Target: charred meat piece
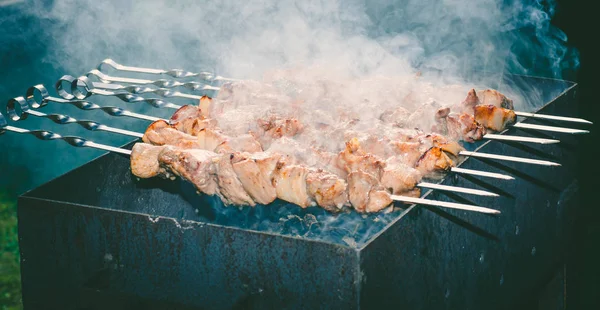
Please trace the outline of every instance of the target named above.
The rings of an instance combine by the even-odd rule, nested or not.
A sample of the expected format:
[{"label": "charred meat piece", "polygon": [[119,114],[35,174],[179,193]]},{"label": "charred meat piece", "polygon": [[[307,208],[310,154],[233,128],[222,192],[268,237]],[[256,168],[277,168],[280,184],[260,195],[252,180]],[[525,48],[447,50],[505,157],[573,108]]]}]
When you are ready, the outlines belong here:
[{"label": "charred meat piece", "polygon": [[395,195],[407,195],[415,197],[420,197],[420,189],[416,186],[421,180],[422,177],[420,172],[414,168],[405,165],[401,163],[395,163],[395,158],[388,159],[388,163],[384,169],[381,178],[381,185]]},{"label": "charred meat piece", "polygon": [[198,108],[200,112],[200,116],[207,118],[209,117],[211,113],[211,109],[213,108],[212,100],[213,99],[205,95],[204,96],[203,95],[199,101],[199,103]]},{"label": "charred meat piece", "polygon": [[217,158],[218,154],[209,151],[197,149],[191,149],[183,150],[171,147],[167,147],[160,153],[158,158],[160,163],[168,168],[175,174],[191,182],[199,191],[208,195],[213,195],[218,194],[218,188],[216,172],[214,161]]},{"label": "charred meat piece", "polygon": [[417,162],[415,168],[424,175],[435,176],[436,173],[448,171],[455,165],[452,159],[445,153],[441,147],[432,147],[422,155]]},{"label": "charred meat piece", "polygon": [[479,99],[481,105],[492,105],[501,108],[507,109],[514,110],[513,100],[509,99],[504,95],[496,90],[490,89],[485,89],[487,90],[478,91],[477,96]]},{"label": "charred meat piece", "polygon": [[451,139],[456,140],[463,140],[467,142],[473,142],[477,140],[481,140],[486,132],[486,127],[482,126],[479,122],[477,122],[475,117],[471,114],[462,113],[462,114],[455,113],[451,113],[445,118],[447,127],[447,134]]},{"label": "charred meat piece", "polygon": [[144,142],[155,145],[170,145],[186,149],[204,149],[204,145],[198,140],[198,138],[177,130],[163,120],[159,120],[152,123],[146,130],[142,139]]},{"label": "charred meat piece", "polygon": [[515,112],[509,109],[502,108],[492,105],[480,105],[475,107],[475,120],[482,125],[487,128],[497,132],[503,131],[507,126],[516,123],[516,116]]},{"label": "charred meat piece", "polygon": [[304,126],[296,118],[290,117],[289,118],[272,115],[266,118],[257,119],[257,123],[260,129],[264,132],[263,136],[273,139],[278,139],[282,137],[292,137],[301,132]]},{"label": "charred meat piece", "polygon": [[354,138],[347,142],[344,150],[338,154],[337,165],[342,169],[348,173],[355,171],[362,171],[372,175],[377,178],[381,175],[381,171],[385,165],[382,159],[369,153],[367,153],[361,149],[357,138]]},{"label": "charred meat piece", "polygon": [[144,143],[137,143],[133,146],[130,161],[132,174],[141,178],[149,178],[164,174],[167,172],[160,166],[158,159],[159,154],[165,148],[161,146],[156,146]]},{"label": "charred meat piece", "polygon": [[274,201],[277,196],[276,190],[271,180],[271,176],[275,168],[278,158],[262,158],[258,161],[252,158],[252,154],[246,153],[232,153],[232,163],[233,169],[240,181],[244,189],[255,202],[266,205]]},{"label": "charred meat piece", "polygon": [[321,169],[312,169],[306,176],[306,183],[308,187],[308,192],[318,205],[329,211],[339,211],[348,201],[348,196],[346,191],[347,185],[345,181],[332,173],[329,173]]},{"label": "charred meat piece", "polygon": [[432,147],[437,147],[441,148],[445,152],[446,152],[454,156],[458,156],[460,151],[463,151],[464,149],[459,143],[455,141],[449,140],[445,137],[441,135],[433,133],[435,134],[425,134],[419,135],[411,139],[413,141],[417,141],[421,143],[426,150]]},{"label": "charred meat piece", "polygon": [[200,148],[213,151],[217,149],[217,147],[224,143],[224,142],[228,141],[228,137],[226,136],[217,129],[213,129],[205,128],[206,129],[200,130],[196,136],[198,141],[202,147]]},{"label": "charred meat piece", "polygon": [[255,152],[262,152],[263,150],[259,142],[253,136],[249,134],[245,134],[227,140],[218,145],[215,149],[215,152],[220,153],[231,153],[237,151],[254,153]]},{"label": "charred meat piece", "polygon": [[371,174],[360,171],[353,171],[348,176],[348,193],[349,199],[352,205],[357,211],[362,213],[369,212],[378,212],[388,207],[393,202],[388,192],[380,185],[378,180]]},{"label": "charred meat piece", "polygon": [[476,92],[475,89],[471,89],[468,93],[467,96],[460,106],[460,108],[455,112],[472,114],[473,112],[474,107],[480,104],[481,104]]},{"label": "charred meat piece", "polygon": [[273,174],[273,184],[275,187],[278,198],[299,205],[302,209],[314,204],[314,203],[309,195],[307,185],[306,178],[309,172],[307,167],[299,165],[288,165],[282,162],[280,162],[277,166]]},{"label": "charred meat piece", "polygon": [[226,205],[246,205],[255,206],[255,203],[245,190],[241,182],[233,169],[231,161],[232,160],[232,156],[228,154],[224,154],[218,158],[216,165],[217,179],[222,199]]},{"label": "charred meat piece", "polygon": [[189,119],[203,118],[203,116],[199,107],[198,106],[190,105],[185,105],[180,108],[172,115],[170,119],[172,123],[174,123]]}]

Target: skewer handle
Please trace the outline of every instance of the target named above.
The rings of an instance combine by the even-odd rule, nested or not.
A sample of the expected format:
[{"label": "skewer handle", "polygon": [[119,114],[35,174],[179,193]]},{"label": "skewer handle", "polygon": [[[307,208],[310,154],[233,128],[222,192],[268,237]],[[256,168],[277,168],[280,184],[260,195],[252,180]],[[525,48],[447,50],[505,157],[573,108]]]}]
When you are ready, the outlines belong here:
[{"label": "skewer handle", "polygon": [[6,131],[11,131],[16,133],[32,135],[40,140],[62,140],[75,147],[87,147],[94,148],[107,151],[119,153],[127,155],[131,155],[131,151],[129,150],[98,143],[93,142],[80,137],[74,136],[62,136],[58,134],[48,131],[42,130],[29,130],[17,127],[7,125],[6,119],[2,113],[0,113],[0,135]]},{"label": "skewer handle", "polygon": [[104,125],[94,121],[84,120],[78,120],[65,114],[48,114],[33,110],[30,109],[26,101],[23,97],[15,97],[17,98],[10,99],[7,104],[7,114],[14,122],[24,120],[30,115],[49,119],[56,123],[61,125],[72,124],[77,124],[89,131],[105,131],[139,138],[143,138],[143,134],[131,131]]},{"label": "skewer handle", "polygon": [[[118,91],[96,88],[93,85],[94,83],[84,76],[77,78],[75,78],[69,75],[64,75],[55,83],[55,87],[58,94],[65,99],[70,100],[75,98],[80,100],[84,100],[92,95],[113,96],[118,98],[124,102],[133,103],[141,102],[146,103],[158,108],[166,108],[179,109],[181,106],[156,98],[145,98],[143,97],[124,90]],[[152,88],[134,86],[130,87],[145,92],[155,91]],[[70,85],[70,92],[64,89],[64,84]],[[113,84],[104,84],[108,86]]]},{"label": "skewer handle", "polygon": [[[45,106],[48,102],[52,102],[64,104],[69,104],[86,111],[95,110],[100,110],[109,115],[114,116],[124,116],[146,120],[153,121],[161,120],[162,118],[155,117],[137,113],[126,110],[119,107],[103,107],[85,100],[71,100],[50,96],[46,88],[42,84],[38,84],[29,88],[27,92],[28,95],[26,100],[29,106],[35,109]],[[41,99],[35,99],[35,94],[39,95]],[[57,87],[57,92],[61,93],[58,86]],[[61,85],[60,89],[62,89]]]},{"label": "skewer handle", "polygon": [[97,66],[97,70],[102,70],[102,67],[105,65],[109,66],[118,71],[131,72],[151,74],[163,75],[167,75],[174,78],[186,78],[195,77],[208,82],[217,81],[233,81],[234,79],[225,78],[220,76],[216,76],[209,72],[201,72],[197,73],[186,71],[179,69],[164,70],[139,67],[127,66],[119,64],[113,60],[108,58],[104,60]]}]

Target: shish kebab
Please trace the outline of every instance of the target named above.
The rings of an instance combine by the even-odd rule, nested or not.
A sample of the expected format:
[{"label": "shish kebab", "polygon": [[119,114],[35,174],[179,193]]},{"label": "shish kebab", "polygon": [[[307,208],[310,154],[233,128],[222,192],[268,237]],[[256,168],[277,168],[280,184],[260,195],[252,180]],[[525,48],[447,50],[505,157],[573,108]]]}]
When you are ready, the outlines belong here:
[{"label": "shish kebab", "polygon": [[[158,80],[158,83],[153,83],[149,80],[121,78],[109,76],[101,72],[104,65],[109,66],[118,71],[139,73],[161,75],[166,75],[176,79],[185,78],[196,78],[206,83],[219,82],[230,82],[241,81],[238,79],[228,78],[216,75],[209,72],[202,72],[196,73],[178,69],[173,69],[169,70],[127,66],[120,64],[109,58],[107,58],[100,63],[95,70],[90,71],[89,75],[96,75],[102,82],[109,83],[115,82],[120,83],[147,84],[153,84],[159,87],[169,88],[174,87],[183,86],[191,90],[195,90],[202,89],[203,85],[198,84],[194,82],[186,82],[184,83],[176,81]],[[516,116],[520,116],[530,118],[535,118],[560,121],[589,124],[593,124],[591,121],[580,118],[559,116],[525,112],[518,111],[514,111]]]},{"label": "shish kebab", "polygon": [[[80,77],[78,81],[71,77],[63,76],[61,79],[66,82],[70,80],[75,82],[72,86],[72,94],[65,91],[62,87],[60,79],[56,89],[62,97],[66,99],[76,98],[82,100],[92,95],[116,96],[128,102],[136,102],[143,101],[158,107],[177,109],[181,106],[158,99],[145,99],[139,96],[129,95],[126,100],[123,94],[113,90],[125,90],[134,94],[153,93],[163,97],[178,97],[197,100],[202,96],[187,94],[162,88],[156,89],[140,85],[152,84],[161,87],[173,87],[182,86],[197,90],[219,90],[223,88],[196,83],[160,80],[154,81],[141,79],[112,77],[103,74],[95,69],[87,74],[94,75],[107,84],[88,81],[86,76]],[[477,131],[475,136],[465,136],[467,142],[484,139],[548,144],[561,142],[559,140],[519,136],[503,135],[488,133],[483,130],[480,135]],[[569,128],[521,123],[516,123],[516,112],[512,113],[513,117],[504,120],[503,129],[507,126],[545,131],[568,133],[586,133],[590,131]],[[458,126],[466,130],[474,126],[468,121],[472,121],[473,117],[465,117],[464,112],[458,120],[448,116],[451,125]],[[563,117],[518,112],[521,115],[535,115],[547,119],[562,119]],[[126,86],[115,84],[109,84],[113,82],[129,83],[138,84],[135,86]],[[78,89],[77,82],[86,89],[82,92]],[[489,112],[482,111],[481,115],[494,114]],[[501,110],[493,110],[497,116]],[[407,111],[400,107],[402,114]],[[483,123],[492,125],[489,120]],[[498,128],[496,124],[489,129]],[[224,84],[225,87],[232,84]]]},{"label": "shish kebab", "polygon": [[[147,157],[150,160],[140,162],[141,166],[132,166],[133,169],[142,168],[142,171],[149,172],[155,172],[170,176],[166,169],[170,164],[174,169],[177,165],[176,158],[182,156],[190,158],[196,158],[200,157],[209,158],[211,162],[197,162],[199,168],[203,168],[201,172],[210,172],[204,176],[210,178],[197,180],[203,186],[207,186],[208,191],[214,184],[214,179],[211,179],[211,170],[218,169],[215,165],[223,160],[224,165],[226,170],[228,168],[227,161],[234,158],[229,154],[219,156],[214,153],[202,150],[181,150],[171,146],[152,146],[147,144],[141,143],[136,144],[137,150],[132,151],[97,143],[79,137],[69,136],[62,136],[52,132],[41,130],[29,130],[18,127],[8,125],[3,114],[0,112],[0,135],[7,131],[24,134],[30,134],[41,140],[54,140],[58,139],[63,140],[75,147],[88,147],[133,156],[139,156],[133,152],[140,151],[139,155],[143,156],[151,153],[153,156]],[[464,204],[393,195],[387,195],[389,199],[396,201],[464,210],[493,214],[499,214],[500,211],[492,209]],[[236,162],[242,165],[252,165],[257,164],[256,160],[265,164],[270,161],[272,167],[273,162],[267,158],[245,154],[241,154],[243,160]],[[154,157],[158,153],[161,157],[166,159],[163,166],[156,166],[156,158]],[[225,173],[221,175],[221,182],[228,183],[232,175]],[[286,167],[284,162],[277,162],[274,167],[280,171]],[[144,167],[144,162],[147,162],[148,167]],[[294,186],[294,184],[286,184],[289,186]],[[319,193],[315,189],[313,193]],[[285,184],[285,182],[277,184]]]},{"label": "shish kebab", "polygon": [[[83,100],[78,100],[72,101],[59,98],[50,97],[43,85],[36,85],[28,90],[28,100],[33,101],[32,107],[36,107],[40,106],[42,102],[54,101],[60,103],[68,103],[85,110],[96,109],[102,108]],[[77,79],[71,76],[65,75],[58,80],[55,86],[58,93],[63,93],[62,97],[75,98],[75,96],[64,89],[63,82],[71,85],[73,94],[78,85],[84,86],[86,93],[80,93],[85,99],[89,94],[89,87],[92,83],[88,78],[84,76]],[[560,164],[546,161],[517,157],[482,153],[476,153],[463,151],[460,155],[486,158],[542,165],[555,166]],[[504,179],[513,179],[512,177],[500,174],[453,167],[452,166],[451,172],[477,175],[480,176]],[[102,107],[103,111],[113,116],[129,116],[133,117],[130,112],[116,107]],[[159,119],[151,116],[143,115],[145,117],[136,117],[139,118],[155,121]],[[33,93],[36,92],[42,97],[41,102],[37,102]],[[199,104],[201,109],[207,110],[207,106],[203,106],[203,102],[201,99]],[[199,98],[209,98],[204,95]]]},{"label": "shish kebab", "polygon": [[[190,136],[182,132],[173,130],[169,133],[168,129],[160,129],[169,126],[165,121],[158,121],[150,125],[145,135],[139,133],[108,126],[100,124],[96,122],[85,120],[78,120],[66,115],[60,114],[48,114],[30,109],[26,100],[22,97],[18,97],[10,100],[7,104],[7,111],[8,115],[13,121],[17,121],[26,119],[28,115],[47,118],[59,124],[67,124],[76,123],[89,130],[96,131],[106,131],[140,138],[144,137],[144,140],[152,139],[156,144],[169,144],[176,145],[185,149],[203,149],[216,150],[216,146],[220,150],[229,151],[233,151],[232,145],[242,151],[246,151],[253,152],[262,151],[261,145],[249,135],[243,135],[232,139],[228,139],[222,135],[219,137],[217,132],[211,130],[209,135],[202,135],[202,139]],[[410,183],[411,191],[416,186],[441,190],[460,192],[470,194],[489,196],[498,196],[496,194],[480,190],[435,184],[423,182],[417,183]],[[395,181],[388,177],[388,183],[392,183]],[[164,132],[161,138],[159,135]],[[36,87],[41,88],[38,84]]]},{"label": "shish kebab", "polygon": [[[366,207],[362,207],[359,209],[373,211],[378,211],[379,209],[380,208],[371,209],[371,210],[367,207],[368,205],[367,203],[363,203],[363,205]],[[355,172],[351,172],[351,174],[353,173]],[[301,203],[300,201],[299,205]],[[363,192],[364,194],[364,191]]]},{"label": "shish kebab", "polygon": [[[516,123],[516,113],[512,110],[490,106],[486,101],[495,101],[500,96],[511,102],[505,96],[494,90],[484,90],[481,105],[474,108],[475,114],[464,113],[464,108],[458,118],[452,115],[448,116],[449,109],[440,109],[436,114],[437,121],[443,121],[444,126],[431,128],[437,130],[452,126],[463,131],[460,137],[468,142],[484,139],[548,144],[561,142],[559,140],[519,136],[499,135],[492,133],[486,133],[486,128],[498,132],[509,126],[520,128],[547,131],[576,134],[581,133],[589,133],[589,131],[569,128],[522,123]],[[191,99],[198,99],[202,96],[186,94],[165,89],[156,89],[140,86],[124,86],[115,84],[97,83],[88,81],[86,77],[81,77],[79,81],[75,81],[72,86],[72,92],[77,94],[74,96],[64,91],[61,85],[57,92],[64,93],[63,98],[75,98],[84,99],[93,94],[110,95],[117,96],[123,99],[123,94],[108,91],[101,88],[116,89],[124,89],[138,93],[154,93],[164,97],[181,97]],[[87,74],[96,76],[103,81],[114,81],[130,83],[152,84],[163,86],[168,85],[172,87],[193,85],[195,89],[204,89],[219,90],[220,88],[189,82],[184,83],[175,81],[171,83],[163,80],[155,81],[127,78],[115,78],[107,76],[96,70]],[[177,108],[178,105],[163,102],[159,99],[144,99],[138,95],[140,101],[144,101],[159,107]],[[399,107],[395,113],[386,113],[382,115],[396,115],[407,116],[408,111]],[[433,107],[425,104],[426,109],[420,109],[410,116],[418,115],[428,109],[438,110],[439,106]],[[559,119],[562,117],[547,116],[541,115],[548,119]],[[86,89],[83,93],[78,88],[77,82]],[[475,121],[476,116],[484,126]],[[75,80],[71,77],[70,81]],[[236,83],[244,83],[240,81]]]}]

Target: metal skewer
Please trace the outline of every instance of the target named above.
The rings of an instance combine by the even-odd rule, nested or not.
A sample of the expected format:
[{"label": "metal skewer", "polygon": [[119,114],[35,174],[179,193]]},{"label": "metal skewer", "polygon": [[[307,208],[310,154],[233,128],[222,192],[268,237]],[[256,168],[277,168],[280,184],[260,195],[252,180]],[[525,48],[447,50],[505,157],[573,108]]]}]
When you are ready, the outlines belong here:
[{"label": "metal skewer", "polygon": [[[178,97],[199,100],[203,97],[202,96],[192,95],[166,89],[157,89],[141,86],[124,86],[116,84],[111,84],[92,82],[87,77],[83,76],[76,80],[71,76],[65,75],[57,83],[57,91],[62,97],[67,99],[73,96],[79,99],[84,99],[94,92],[98,92],[102,94],[111,94],[102,88],[107,87],[111,89],[127,89],[132,90],[139,94],[142,93],[152,93],[157,94],[162,97]],[[533,143],[542,144],[548,144],[559,143],[560,140],[518,136],[514,136],[491,134],[487,134],[483,136],[484,139]],[[61,81],[71,82],[73,95],[68,94],[63,88],[59,89],[59,85],[62,85]],[[85,95],[79,90],[77,86],[83,86],[87,91]],[[165,107],[172,107],[176,108],[181,106],[171,104],[171,105]],[[141,99],[137,101],[144,101]]]},{"label": "metal skewer", "polygon": [[564,133],[575,134],[586,134],[590,132],[588,130],[584,130],[568,128],[552,126],[540,125],[524,123],[519,122],[513,125],[512,126],[516,128],[520,128],[547,131]]},{"label": "metal skewer", "polygon": [[216,76],[209,72],[203,72],[195,73],[178,69],[165,70],[137,67],[127,66],[116,63],[114,60],[107,58],[100,63],[96,69],[101,70],[104,65],[109,66],[118,71],[131,72],[151,74],[163,75],[167,75],[176,78],[188,78],[193,77],[198,78],[204,81],[210,82],[217,81],[236,81],[235,79],[227,78],[220,76]]},{"label": "metal skewer", "polygon": [[542,114],[532,113],[526,112],[514,111],[517,116],[532,118],[544,119],[551,120],[561,121],[578,123],[591,124],[593,124],[593,122],[581,118],[567,117]]},{"label": "metal skewer", "polygon": [[[240,81],[239,79],[225,78],[220,76],[216,76],[209,72],[194,73],[182,70],[174,69],[176,70],[163,70],[137,67],[125,66],[117,63],[111,59],[104,59],[98,66],[96,72],[92,73],[97,76],[97,72],[103,75],[100,71],[105,64],[119,71],[153,74],[166,75],[176,78],[198,77],[203,80],[208,82],[217,81]],[[567,117],[533,113],[517,111],[514,111],[516,115],[524,117],[544,119],[569,122],[592,124],[593,122],[580,118]],[[121,78],[104,75],[106,82],[116,81]],[[139,83],[142,84],[153,84],[151,83]],[[133,82],[134,79],[127,79]]]},{"label": "metal skewer", "polygon": [[[27,95],[26,100],[29,106],[34,109],[37,109],[46,105],[50,102],[72,105],[82,110],[90,111],[91,110],[100,110],[109,115],[118,117],[123,116],[152,121],[162,120],[159,118],[133,112],[117,107],[104,107],[88,101],[80,100],[69,100],[57,97],[50,96],[46,88],[43,85],[39,84],[29,88],[27,91]],[[35,97],[36,92],[40,97],[39,102]]]},{"label": "metal skewer", "polygon": [[559,141],[561,140],[552,139],[538,138],[519,136],[506,135],[490,134],[486,134],[482,136],[485,139],[504,141],[527,142],[531,143],[544,144],[553,144],[561,142]]},{"label": "metal skewer", "polygon": [[15,97],[17,98],[10,99],[7,104],[7,115],[14,121],[25,120],[28,115],[45,118],[49,119],[58,124],[64,125],[65,124],[77,124],[86,129],[92,131],[105,131],[130,136],[138,138],[142,138],[144,134],[100,124],[96,122],[88,120],[78,120],[67,115],[61,114],[48,114],[30,109],[24,97]]},{"label": "metal skewer", "polygon": [[519,157],[502,155],[475,152],[465,151],[460,151],[459,155],[475,157],[493,159],[508,161],[518,162],[530,164],[549,166],[561,166],[561,164],[549,161],[532,159]]},{"label": "metal skewer", "polygon": [[[39,117],[47,118],[58,124],[62,125],[75,123],[90,131],[104,131],[131,136],[138,138],[142,138],[145,134],[103,125],[97,122],[87,120],[83,121],[75,119],[67,115],[61,114],[48,114],[33,110],[29,106],[24,97],[17,97],[9,100],[7,104],[7,114],[14,122],[18,121],[25,120],[28,115]],[[420,187],[435,189],[446,191],[450,191],[476,195],[496,197],[500,195],[490,192],[481,190],[459,187],[449,186],[431,183],[423,182],[416,185]]]},{"label": "metal skewer", "polygon": [[[78,79],[68,75],[64,75],[59,79],[55,85],[55,88],[58,94],[65,99],[69,100],[75,98],[80,100],[84,100],[92,95],[113,96],[118,98],[125,102],[132,103],[143,102],[158,108],[164,108],[179,109],[181,106],[163,100],[158,98],[146,98],[126,91],[116,92],[87,86],[92,84],[87,77],[81,77]],[[63,83],[69,83],[71,88],[71,93],[67,92],[63,87]],[[83,86],[83,90],[78,87]]]},{"label": "metal skewer", "polygon": [[[11,131],[16,133],[32,135],[41,140],[62,140],[76,147],[89,147],[111,152],[114,152],[131,156],[132,151],[130,150],[120,148],[98,143],[75,136],[63,136],[49,131],[41,130],[30,130],[8,125],[2,113],[0,113],[0,134],[2,134],[6,131]],[[431,200],[419,198],[392,195],[392,200],[406,202],[450,208],[493,214],[499,214],[501,211],[470,205]]]},{"label": "metal skewer", "polygon": [[447,208],[450,208],[464,210],[477,212],[489,214],[498,214],[502,213],[498,210],[482,207],[463,204],[457,203],[438,201],[412,197],[393,195],[391,195],[391,198],[396,201],[407,202],[416,204],[436,206]]},{"label": "metal skewer", "polygon": [[[496,159],[541,165],[561,165],[556,163],[525,158],[516,157],[482,153],[478,153],[475,155],[466,155],[471,152],[461,152],[459,155],[479,157],[484,157]],[[507,136],[488,134],[487,136],[493,139],[515,141],[543,143],[543,144],[556,143],[560,141],[556,140],[536,138]],[[92,82],[84,76],[76,79],[71,76],[63,76],[56,84],[57,92],[66,92],[62,87],[62,82],[70,82],[75,89],[78,81],[82,81],[82,83],[87,88]],[[474,171],[466,169],[460,170],[453,169],[452,172],[464,174],[471,174],[479,176],[506,179],[510,179],[510,176],[502,175],[479,171]]]}]

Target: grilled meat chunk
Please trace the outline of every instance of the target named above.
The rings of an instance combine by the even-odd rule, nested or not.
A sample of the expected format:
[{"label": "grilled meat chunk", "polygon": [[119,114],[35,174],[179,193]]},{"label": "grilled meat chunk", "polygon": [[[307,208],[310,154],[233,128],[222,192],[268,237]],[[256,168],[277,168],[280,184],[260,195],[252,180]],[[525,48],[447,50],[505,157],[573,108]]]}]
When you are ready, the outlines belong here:
[{"label": "grilled meat chunk", "polygon": [[515,112],[509,109],[502,108],[491,105],[479,105],[475,107],[475,112],[474,112],[476,121],[483,125],[485,127],[494,131],[499,132],[504,130],[507,126],[516,123],[516,116]]},{"label": "grilled meat chunk", "polygon": [[197,149],[191,149],[183,150],[171,147],[167,147],[161,151],[158,158],[160,163],[168,168],[175,174],[193,183],[200,192],[210,195],[218,194],[218,188],[216,172],[214,161],[217,158],[218,154],[209,151]]},{"label": "grilled meat chunk", "polygon": [[445,153],[441,147],[432,147],[422,155],[417,162],[415,168],[419,171],[424,175],[434,176],[436,172],[448,171],[455,165],[452,159]]},{"label": "grilled meat chunk", "polygon": [[149,178],[165,174],[166,172],[160,165],[158,159],[159,153],[165,148],[160,146],[156,146],[144,143],[137,143],[133,146],[130,161],[132,174],[141,178]]},{"label": "grilled meat chunk", "polygon": [[204,145],[195,137],[174,129],[165,120],[160,120],[152,123],[146,130],[142,139],[144,142],[155,145],[170,145],[186,149],[204,149]]},{"label": "grilled meat chunk", "polygon": [[348,196],[346,191],[347,185],[344,180],[333,174],[320,169],[311,169],[306,176],[306,183],[308,187],[308,192],[318,205],[329,211],[339,211],[348,201]]},{"label": "grilled meat chunk", "polygon": [[359,170],[351,172],[348,176],[348,193],[349,199],[352,205],[357,211],[362,213],[367,212],[378,212],[388,207],[393,201],[388,193],[379,183],[376,177],[368,173]]},{"label": "grilled meat chunk", "polygon": [[387,160],[387,164],[383,171],[380,182],[383,187],[389,190],[392,194],[399,195],[406,195],[416,197],[420,197],[420,189],[416,186],[421,180],[422,177],[419,171],[400,162],[396,162],[397,158],[393,157]]},{"label": "grilled meat chunk", "polygon": [[277,196],[276,190],[271,180],[271,175],[273,172],[278,158],[261,158],[258,162],[248,153],[232,153],[232,163],[233,169],[240,181],[244,189],[255,202],[266,205],[274,201]]},{"label": "grilled meat chunk", "polygon": [[307,167],[298,165],[288,165],[282,162],[280,162],[277,166],[273,174],[273,184],[275,187],[278,198],[299,205],[302,209],[314,204],[314,202],[309,195],[306,180],[309,170]]},{"label": "grilled meat chunk", "polygon": [[364,151],[360,148],[360,144],[358,138],[354,138],[346,143],[345,149],[341,152],[339,154],[336,162],[339,167],[348,173],[355,171],[361,171],[368,173],[377,178],[380,177],[382,168],[385,166],[384,161],[380,158]]},{"label": "grilled meat chunk", "polygon": [[513,100],[509,99],[504,95],[496,90],[490,89],[485,89],[487,90],[478,91],[477,96],[479,99],[481,105],[492,105],[501,108],[507,109],[514,110]]},{"label": "grilled meat chunk", "polygon": [[471,114],[462,113],[462,114],[455,113],[451,113],[445,118],[447,127],[446,133],[451,139],[456,140],[463,140],[467,142],[473,142],[477,140],[481,140],[486,132],[486,127],[476,121],[476,118]]},{"label": "grilled meat chunk", "polygon": [[225,204],[230,205],[246,205],[255,206],[255,203],[245,190],[242,184],[234,170],[231,162],[232,156],[228,154],[225,154],[217,158],[216,167],[217,179],[221,195]]}]

